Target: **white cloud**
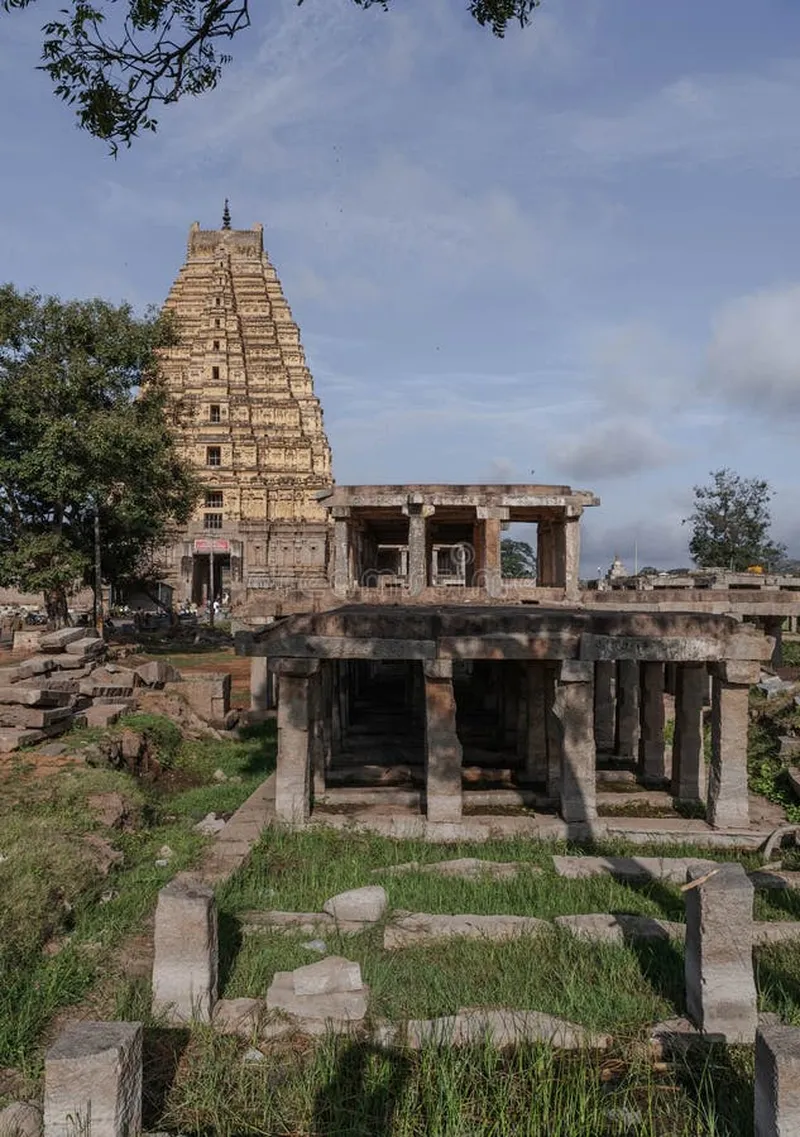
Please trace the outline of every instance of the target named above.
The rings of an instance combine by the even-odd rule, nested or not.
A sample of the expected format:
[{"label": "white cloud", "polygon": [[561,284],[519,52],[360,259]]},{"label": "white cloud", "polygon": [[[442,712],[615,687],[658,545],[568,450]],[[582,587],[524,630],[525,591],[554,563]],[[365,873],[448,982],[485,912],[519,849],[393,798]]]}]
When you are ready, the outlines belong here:
[{"label": "white cloud", "polygon": [[708,357],[708,383],[711,390],[726,402],[776,417],[800,414],[800,284],[761,292],[730,301],[714,318]]},{"label": "white cloud", "polygon": [[649,159],[689,166],[729,163],[790,177],[800,172],[800,61],[792,60],[754,72],[689,75],[673,80],[615,113],[559,118],[559,129],[568,128],[576,152],[595,163],[638,162]]},{"label": "white cloud", "polygon": [[548,458],[555,468],[563,471],[571,478],[587,481],[625,477],[668,464],[675,456],[676,450],[662,438],[647,420],[620,416],[592,424],[578,433],[562,436],[548,446]]}]

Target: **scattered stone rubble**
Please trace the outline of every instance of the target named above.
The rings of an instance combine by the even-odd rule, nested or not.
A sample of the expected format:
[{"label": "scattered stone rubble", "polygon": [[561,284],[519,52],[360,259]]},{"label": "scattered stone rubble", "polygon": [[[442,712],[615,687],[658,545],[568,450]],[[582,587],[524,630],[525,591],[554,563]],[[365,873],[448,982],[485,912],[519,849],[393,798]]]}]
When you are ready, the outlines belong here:
[{"label": "scattered stone rubble", "polygon": [[[54,633],[36,633],[37,653],[17,665],[0,668],[0,754],[55,738],[76,725],[106,728],[145,699],[148,691],[161,690],[184,710],[185,717],[226,730],[235,725],[236,715],[230,708],[231,676],[223,673],[192,672],[184,676],[164,660],[151,661],[130,669],[108,661],[106,645],[92,628],[66,628]],[[98,762],[110,758],[112,764],[140,765],[145,755],[94,755]]]}]

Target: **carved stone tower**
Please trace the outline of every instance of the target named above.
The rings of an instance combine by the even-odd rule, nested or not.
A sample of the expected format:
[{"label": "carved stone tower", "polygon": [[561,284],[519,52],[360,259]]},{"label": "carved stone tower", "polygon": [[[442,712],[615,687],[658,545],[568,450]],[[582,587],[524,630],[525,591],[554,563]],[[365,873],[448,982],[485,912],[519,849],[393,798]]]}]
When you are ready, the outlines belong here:
[{"label": "carved stone tower", "polygon": [[187,256],[164,307],[177,315],[180,344],[163,352],[162,369],[173,397],[179,401],[180,447],[199,470],[206,491],[195,513],[167,553],[174,604],[228,595],[235,608],[271,609],[269,597],[279,591],[324,587],[327,533],[325,514],[315,495],[332,484],[330,448],[323,427],[322,414],[294,321],[275,271],[263,249],[263,225],[244,230],[231,229],[227,207],[222,229],[204,231],[194,222],[189,233]]}]

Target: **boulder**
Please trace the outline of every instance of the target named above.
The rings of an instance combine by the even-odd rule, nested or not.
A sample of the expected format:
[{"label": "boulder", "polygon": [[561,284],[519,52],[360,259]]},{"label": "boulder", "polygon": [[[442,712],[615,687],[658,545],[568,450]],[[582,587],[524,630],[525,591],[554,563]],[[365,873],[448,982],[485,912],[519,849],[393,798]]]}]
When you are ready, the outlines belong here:
[{"label": "boulder", "polygon": [[134,810],[130,803],[120,792],[110,791],[92,795],[87,798],[87,806],[92,815],[105,827],[119,829],[123,829],[132,817]]},{"label": "boulder", "polygon": [[43,1126],[42,1113],[38,1107],[29,1103],[13,1103],[0,1110],[0,1137],[41,1137]]},{"label": "boulder", "polygon": [[225,828],[226,824],[225,820],[217,817],[215,813],[211,812],[200,821],[193,826],[194,830],[205,836],[214,836],[219,833]]},{"label": "boulder", "polygon": [[162,688],[166,683],[180,681],[181,675],[172,665],[162,660],[152,660],[137,667],[134,672],[142,686],[154,688]]},{"label": "boulder", "polygon": [[325,901],[323,908],[323,912],[333,917],[337,922],[350,923],[354,922],[369,923],[378,922],[383,916],[387,906],[387,898],[385,890],[380,886],[373,885],[343,892]]},{"label": "boulder", "polygon": [[249,1039],[258,1033],[260,1021],[265,1011],[265,1005],[263,1000],[251,998],[238,998],[234,999],[221,999],[215,1004],[212,1015],[212,1026],[221,1033],[235,1035]]}]

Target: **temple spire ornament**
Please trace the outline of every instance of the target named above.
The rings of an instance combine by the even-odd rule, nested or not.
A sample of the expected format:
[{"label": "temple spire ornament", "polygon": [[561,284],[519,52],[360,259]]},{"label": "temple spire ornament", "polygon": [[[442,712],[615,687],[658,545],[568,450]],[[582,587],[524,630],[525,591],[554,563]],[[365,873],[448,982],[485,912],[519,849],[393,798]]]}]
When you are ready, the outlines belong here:
[{"label": "temple spire ornament", "polygon": [[231,230],[231,217],[228,198],[225,198],[222,220],[222,228],[225,230]]}]

